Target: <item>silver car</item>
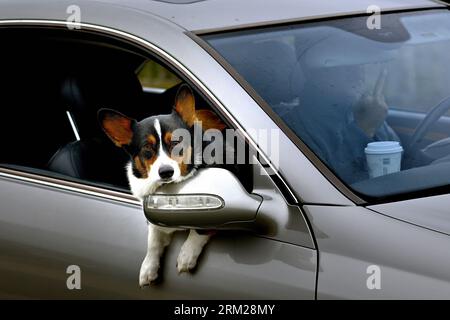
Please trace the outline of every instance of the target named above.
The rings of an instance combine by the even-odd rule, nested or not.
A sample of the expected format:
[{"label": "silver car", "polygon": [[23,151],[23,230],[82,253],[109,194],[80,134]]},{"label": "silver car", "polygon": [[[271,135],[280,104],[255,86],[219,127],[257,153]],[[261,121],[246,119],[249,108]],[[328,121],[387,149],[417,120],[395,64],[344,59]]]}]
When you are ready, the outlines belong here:
[{"label": "silver car", "polygon": [[[187,0],[124,0],[72,1],[1,0],[0,5],[1,150],[0,157],[0,297],[9,298],[252,299],[385,299],[450,298],[450,28],[450,13],[444,4],[426,0],[379,0],[375,7],[370,0],[319,1],[307,0]],[[147,201],[144,208],[129,192],[124,169],[126,154],[107,140],[97,123],[96,112],[105,106],[137,118],[170,112],[175,87],[185,81],[197,93],[197,104],[214,110],[246,142],[252,162],[245,173],[237,176],[224,168],[207,168],[185,183],[161,189],[159,197],[187,195],[203,201],[205,194],[221,202],[216,206],[176,211],[173,207],[153,209]],[[158,225],[219,230],[206,248],[193,274],[176,274],[176,258],[185,235],[179,231],[163,259],[160,282],[142,290],[138,284],[139,269],[146,250],[147,219]]]}]

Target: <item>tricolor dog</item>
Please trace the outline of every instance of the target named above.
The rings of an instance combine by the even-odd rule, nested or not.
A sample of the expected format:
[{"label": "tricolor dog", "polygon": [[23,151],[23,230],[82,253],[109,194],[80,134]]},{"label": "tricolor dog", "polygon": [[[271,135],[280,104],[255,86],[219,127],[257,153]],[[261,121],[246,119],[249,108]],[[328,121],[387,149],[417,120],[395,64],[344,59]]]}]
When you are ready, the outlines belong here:
[{"label": "tricolor dog", "polygon": [[[222,131],[226,125],[210,110],[196,110],[193,92],[187,85],[182,85],[177,92],[172,113],[165,115],[151,116],[139,122],[113,110],[107,109],[101,109],[98,115],[100,123],[103,129],[116,146],[124,148],[129,155],[131,159],[126,168],[130,187],[133,195],[142,201],[146,195],[154,193],[158,187],[163,184],[180,182],[190,178],[195,174],[197,167],[193,161],[194,153],[193,142],[173,139],[174,130],[181,129],[192,131],[194,126],[200,124],[203,130],[214,128]],[[170,244],[172,233],[177,229],[160,227],[149,223],[148,228],[148,244],[147,253],[141,267],[139,281],[140,286],[148,285],[157,279],[160,265],[160,259],[166,246]],[[190,230],[188,238],[182,246],[177,261],[178,272],[188,272],[194,268],[205,244],[209,241],[210,235],[203,235],[194,230]],[[174,154],[173,149],[179,145],[183,144],[182,153]]]}]

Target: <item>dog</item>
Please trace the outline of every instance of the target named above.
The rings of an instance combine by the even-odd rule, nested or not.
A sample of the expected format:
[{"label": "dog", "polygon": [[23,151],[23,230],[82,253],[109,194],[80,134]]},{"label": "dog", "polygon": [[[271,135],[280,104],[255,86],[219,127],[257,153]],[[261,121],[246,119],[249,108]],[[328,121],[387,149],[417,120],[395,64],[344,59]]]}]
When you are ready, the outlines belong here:
[{"label": "dog", "polygon": [[[178,89],[171,114],[153,116],[146,118],[139,122],[112,109],[101,109],[98,113],[98,119],[103,130],[116,146],[124,149],[130,155],[130,160],[126,167],[126,171],[131,191],[134,196],[142,201],[146,196],[155,192],[161,185],[169,183],[178,183],[194,176],[199,167],[194,160],[194,152],[193,141],[175,140],[172,136],[175,130],[184,129],[192,133],[194,126],[200,124],[203,131],[210,129],[224,130],[226,126],[211,110],[196,110],[194,94],[188,85],[183,84]],[[148,237],[147,252],[140,269],[139,283],[141,287],[153,284],[158,277],[161,257],[166,247],[170,244],[172,235],[178,229],[162,227],[148,223]],[[211,234],[201,234],[192,229],[182,247],[177,260],[177,268],[179,273],[191,271],[197,265],[197,261],[204,247],[210,239]],[[180,154],[173,155],[173,149],[183,143],[184,151]]]}]

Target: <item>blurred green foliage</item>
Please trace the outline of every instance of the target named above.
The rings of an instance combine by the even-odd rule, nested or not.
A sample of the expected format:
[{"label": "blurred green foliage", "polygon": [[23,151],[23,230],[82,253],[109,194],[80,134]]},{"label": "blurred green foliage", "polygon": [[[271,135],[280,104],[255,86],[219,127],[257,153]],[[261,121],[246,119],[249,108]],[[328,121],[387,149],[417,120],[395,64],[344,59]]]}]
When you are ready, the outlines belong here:
[{"label": "blurred green foliage", "polygon": [[139,80],[143,87],[157,88],[161,88],[166,89],[172,87],[182,81],[179,78],[165,68],[153,61],[149,60],[143,66],[138,75]]}]

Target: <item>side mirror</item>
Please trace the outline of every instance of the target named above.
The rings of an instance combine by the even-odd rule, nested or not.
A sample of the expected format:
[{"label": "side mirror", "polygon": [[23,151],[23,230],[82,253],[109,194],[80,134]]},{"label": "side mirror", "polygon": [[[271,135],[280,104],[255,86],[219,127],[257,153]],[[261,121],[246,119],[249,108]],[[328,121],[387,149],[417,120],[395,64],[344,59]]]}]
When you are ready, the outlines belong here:
[{"label": "side mirror", "polygon": [[261,196],[248,193],[234,174],[227,170],[219,168],[207,168],[201,170],[192,178],[180,183],[164,185],[158,189],[157,193],[147,196],[144,201],[144,211],[147,218],[151,223],[165,227],[188,228],[225,229],[246,229],[255,221],[257,212],[263,200]]}]

